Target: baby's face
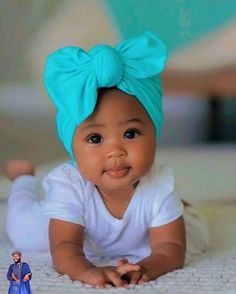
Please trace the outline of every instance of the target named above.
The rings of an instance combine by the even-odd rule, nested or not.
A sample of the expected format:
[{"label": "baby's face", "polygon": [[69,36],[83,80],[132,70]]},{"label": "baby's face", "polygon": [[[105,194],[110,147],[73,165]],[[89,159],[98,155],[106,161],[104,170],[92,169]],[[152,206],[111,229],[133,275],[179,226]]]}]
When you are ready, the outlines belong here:
[{"label": "baby's face", "polygon": [[156,145],[155,129],[147,113],[137,99],[116,89],[110,89],[103,93],[93,114],[76,129],[73,141],[73,150],[76,161],[81,172],[88,180],[96,185],[99,189],[105,193],[130,188],[143,176],[149,171],[154,161]]}]

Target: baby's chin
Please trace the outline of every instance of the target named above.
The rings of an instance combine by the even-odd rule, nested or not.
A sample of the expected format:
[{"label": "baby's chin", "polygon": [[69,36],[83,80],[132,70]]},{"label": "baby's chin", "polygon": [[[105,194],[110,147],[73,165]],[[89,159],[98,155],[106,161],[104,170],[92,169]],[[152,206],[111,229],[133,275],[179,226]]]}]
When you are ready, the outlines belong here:
[{"label": "baby's chin", "polygon": [[135,189],[140,179],[141,178],[136,177],[133,179],[128,179],[130,180],[123,178],[115,179],[111,179],[108,181],[104,181],[101,185],[101,182],[99,185],[99,183],[95,185],[101,191],[103,191],[109,193],[109,192],[111,193],[118,192],[123,193],[127,191],[131,191]]}]

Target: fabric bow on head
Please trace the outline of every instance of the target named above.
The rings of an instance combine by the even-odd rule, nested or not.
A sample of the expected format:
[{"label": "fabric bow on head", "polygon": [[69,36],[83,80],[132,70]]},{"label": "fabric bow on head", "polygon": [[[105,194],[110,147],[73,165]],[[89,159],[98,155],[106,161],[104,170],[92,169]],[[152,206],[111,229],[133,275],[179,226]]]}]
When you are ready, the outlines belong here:
[{"label": "fabric bow on head", "polygon": [[160,78],[160,73],[164,68],[167,57],[166,47],[156,35],[150,32],[146,32],[141,36],[136,38],[124,39],[114,48],[108,45],[97,45],[87,52],[78,47],[66,47],[58,50],[48,56],[46,63],[44,75],[44,80],[47,91],[57,109],[56,125],[58,134],[70,156],[74,159],[72,147],[72,142],[76,127],[79,125],[92,114],[95,108],[97,100],[97,89],[104,87],[109,88],[115,86],[122,91],[136,97],[147,111],[155,127],[157,136],[159,137],[163,121],[162,104],[162,92]]}]

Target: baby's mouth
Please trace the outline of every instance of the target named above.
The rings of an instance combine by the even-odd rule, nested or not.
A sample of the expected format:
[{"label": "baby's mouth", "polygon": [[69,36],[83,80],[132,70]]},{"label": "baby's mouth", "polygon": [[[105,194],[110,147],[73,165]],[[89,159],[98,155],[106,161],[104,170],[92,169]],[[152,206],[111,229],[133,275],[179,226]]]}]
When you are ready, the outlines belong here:
[{"label": "baby's mouth", "polygon": [[113,168],[105,170],[105,174],[106,174],[112,178],[121,178],[127,175],[130,169],[130,167],[122,167],[118,168]]}]

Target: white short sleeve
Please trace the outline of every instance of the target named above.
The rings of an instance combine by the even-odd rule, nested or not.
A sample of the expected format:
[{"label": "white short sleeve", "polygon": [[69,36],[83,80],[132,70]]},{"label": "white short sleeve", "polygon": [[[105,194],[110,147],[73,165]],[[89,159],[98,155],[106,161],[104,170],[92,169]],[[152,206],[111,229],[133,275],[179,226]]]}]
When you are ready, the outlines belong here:
[{"label": "white short sleeve", "polygon": [[79,177],[76,173],[75,168],[67,164],[66,165],[59,167],[53,171],[45,178],[43,182],[43,186],[45,190],[45,201],[43,210],[43,214],[49,217],[49,218],[53,218],[66,221],[84,226],[84,215],[83,190],[83,186],[82,182]]},{"label": "white short sleeve", "polygon": [[164,225],[169,223],[175,220],[180,217],[183,213],[183,205],[182,201],[178,198],[175,192],[174,191],[168,195],[165,199],[160,207],[156,212],[154,211],[153,219],[152,220],[151,227],[155,227]]}]

